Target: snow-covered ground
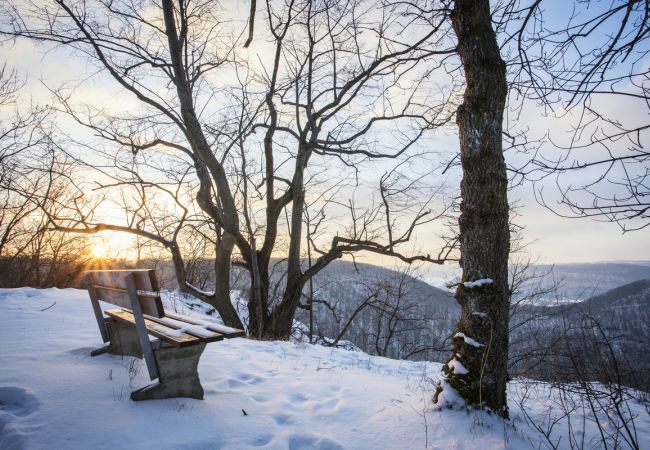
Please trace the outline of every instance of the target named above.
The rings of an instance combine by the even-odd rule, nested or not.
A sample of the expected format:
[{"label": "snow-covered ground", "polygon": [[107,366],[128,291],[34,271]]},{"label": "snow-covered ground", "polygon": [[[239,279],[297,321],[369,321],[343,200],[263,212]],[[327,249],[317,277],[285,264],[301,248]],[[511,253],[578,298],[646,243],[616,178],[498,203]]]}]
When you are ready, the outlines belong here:
[{"label": "snow-covered ground", "polygon": [[[130,391],[150,383],[141,360],[108,355],[90,358],[89,351],[102,345],[86,291],[22,289],[0,289],[0,449],[256,449],[494,449],[545,448],[543,436],[526,420],[516,401],[524,395],[531,395],[525,407],[540,428],[552,417],[559,401],[544,384],[524,393],[521,382],[510,384],[511,420],[504,422],[484,412],[434,408],[430,400],[440,369],[440,364],[396,361],[355,352],[287,342],[257,342],[242,338],[208,345],[198,368],[206,400],[180,399],[134,402],[129,399]],[[641,449],[650,444],[650,419],[645,406],[630,402]],[[584,427],[585,448],[599,448],[599,433],[592,417],[573,415],[574,427]],[[553,427],[552,439],[562,448],[569,448],[566,419]]]}]

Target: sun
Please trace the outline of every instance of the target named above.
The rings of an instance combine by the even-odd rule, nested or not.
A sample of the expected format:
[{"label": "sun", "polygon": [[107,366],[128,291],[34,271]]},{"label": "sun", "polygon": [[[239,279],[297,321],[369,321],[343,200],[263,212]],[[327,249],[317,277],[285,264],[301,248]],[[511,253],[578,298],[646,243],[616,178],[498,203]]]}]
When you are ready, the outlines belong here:
[{"label": "sun", "polygon": [[106,255],[107,251],[107,248],[102,244],[98,244],[94,245],[91,251],[93,257],[98,259],[102,258]]}]

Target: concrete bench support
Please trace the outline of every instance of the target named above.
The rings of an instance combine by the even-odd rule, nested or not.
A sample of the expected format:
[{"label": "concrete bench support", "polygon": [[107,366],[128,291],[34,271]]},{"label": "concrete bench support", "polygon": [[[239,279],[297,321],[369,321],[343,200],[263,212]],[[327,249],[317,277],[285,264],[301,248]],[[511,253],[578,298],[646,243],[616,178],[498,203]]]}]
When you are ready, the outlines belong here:
[{"label": "concrete bench support", "polygon": [[164,347],[154,350],[155,357],[159,373],[159,382],[131,392],[131,399],[135,401],[181,397],[187,397],[199,399],[203,399],[204,392],[199,380],[198,365],[200,357],[205,348],[206,343],[179,348],[173,347]]},{"label": "concrete bench support", "polygon": [[143,358],[143,353],[141,347],[138,334],[135,328],[116,321],[106,320],[106,327],[109,337],[109,344],[91,352],[91,356],[96,356],[105,353],[122,356],[131,356],[139,358]]},{"label": "concrete bench support", "polygon": [[139,358],[143,358],[143,354],[138,334],[135,328],[116,321],[107,321],[106,325],[110,339],[108,345],[91,353],[92,356],[106,352],[110,354],[122,356],[131,356]]}]

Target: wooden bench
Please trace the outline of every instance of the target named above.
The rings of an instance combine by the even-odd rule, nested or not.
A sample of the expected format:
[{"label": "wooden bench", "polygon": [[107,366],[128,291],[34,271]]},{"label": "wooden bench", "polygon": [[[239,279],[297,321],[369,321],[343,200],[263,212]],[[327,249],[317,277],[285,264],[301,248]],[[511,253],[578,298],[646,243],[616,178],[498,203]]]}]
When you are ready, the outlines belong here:
[{"label": "wooden bench", "polygon": [[[158,378],[158,382],[132,392],[131,399],[135,401],[176,397],[188,397],[202,399],[204,392],[199,379],[197,370],[199,359],[207,343],[246,335],[243,331],[223,325],[164,311],[154,270],[94,270],[86,272],[86,284],[102,338],[108,345],[92,352],[92,356],[106,353],[144,358],[151,380]],[[102,311],[99,300],[120,307]],[[149,335],[156,337],[151,343]]]}]

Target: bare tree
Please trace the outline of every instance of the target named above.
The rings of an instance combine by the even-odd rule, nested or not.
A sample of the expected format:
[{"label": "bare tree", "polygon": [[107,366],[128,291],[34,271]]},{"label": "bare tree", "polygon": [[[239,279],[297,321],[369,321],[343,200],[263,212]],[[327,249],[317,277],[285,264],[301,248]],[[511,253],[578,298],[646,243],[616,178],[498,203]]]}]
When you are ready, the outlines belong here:
[{"label": "bare tree", "polygon": [[0,282],[5,288],[26,285],[41,287],[67,287],[77,280],[79,273],[90,261],[87,242],[79,237],[57,235],[49,231],[47,221],[39,207],[38,198],[47,195],[56,202],[62,203],[70,199],[71,191],[66,187],[66,178],[57,176],[53,171],[68,172],[68,165],[53,154],[51,144],[51,130],[48,124],[50,109],[19,100],[20,90],[24,85],[16,72],[3,65],[0,69]]},{"label": "bare tree", "polygon": [[[72,207],[68,216],[50,214],[51,227],[63,231],[90,234],[108,230],[127,232],[156,243],[171,253],[180,288],[214,306],[228,325],[242,326],[230,302],[230,269],[233,258],[250,273],[249,327],[258,337],[287,338],[306,282],[332,261],[352,252],[370,251],[411,261],[442,262],[446,256],[403,255],[401,249],[412,236],[415,228],[439,216],[419,200],[402,216],[404,226],[395,221],[398,214],[389,217],[390,199],[386,195],[382,207],[348,204],[360,225],[349,226],[343,233],[330,227],[329,244],[310,247],[320,256],[308,269],[303,266],[305,234],[303,227],[306,202],[317,176],[313,168],[348,171],[357,182],[363,161],[401,161],[428,130],[446,124],[453,115],[444,98],[422,98],[418,89],[428,70],[426,55],[452,53],[450,48],[434,45],[442,40],[441,23],[407,36],[399,9],[362,1],[343,3],[301,1],[265,2],[266,28],[257,27],[257,39],[250,49],[267,39],[271,50],[258,63],[239,54],[237,27],[227,23],[211,2],[163,1],[159,8],[143,9],[129,1],[77,3],[59,0],[44,9],[38,3],[6,4],[3,35],[62,45],[88,58],[127,95],[138,100],[140,111],[116,113],[93,105],[77,105],[74,91],[54,90],[62,111],[90,130],[104,142],[97,152],[97,143],[82,143],[70,136],[64,151],[88,168],[99,169],[101,175],[91,183],[103,202],[123,198],[124,223],[108,222],[98,214],[100,201],[91,200],[87,209]],[[214,293],[199,289],[188,280],[183,239],[189,226],[214,250],[205,253],[214,260]],[[278,292],[271,284],[270,269],[272,255],[283,251],[287,253],[286,275]],[[147,207],[155,196],[168,197],[172,206],[163,211]],[[70,149],[96,147],[92,154],[104,162],[99,164]],[[381,233],[368,226],[374,218],[388,224],[393,231]],[[392,189],[385,180],[379,184],[385,195]],[[329,204],[334,210],[348,192]],[[80,192],[88,193],[88,185],[79,184]]]},{"label": "bare tree", "polygon": [[[270,336],[287,336],[305,284],[329,263],[346,253],[369,251],[411,260],[426,259],[437,262],[442,260],[421,256],[414,258],[401,255],[397,247],[408,241],[412,233],[393,239],[389,230],[386,242],[380,239],[387,233],[370,235],[368,229],[355,223],[370,219],[370,214],[351,211],[356,208],[349,202],[353,224],[348,232],[332,238],[328,248],[313,245],[314,252],[320,254],[319,259],[307,269],[302,267],[304,232],[302,227],[309,187],[309,168],[315,158],[339,161],[339,167],[359,170],[364,159],[395,159],[401,157],[428,128],[444,124],[449,118],[444,103],[426,107],[413,98],[418,86],[404,88],[398,80],[411,76],[418,66],[414,62],[433,52],[425,49],[425,43],[437,35],[435,28],[409,43],[384,38],[393,31],[391,23],[397,18],[395,11],[386,11],[380,27],[385,29],[383,36],[363,37],[360,32],[376,10],[372,5],[361,2],[348,4],[292,3],[277,12],[271,2],[267,2],[267,14],[270,20],[275,48],[274,63],[267,81],[265,104],[268,114],[267,122],[253,126],[264,129],[266,232],[258,257],[261,292],[261,300],[250,303],[249,310],[260,304],[264,312],[251,314],[250,318],[264,320]],[[267,297],[268,263],[277,234],[277,219],[285,207],[288,212],[287,223],[289,234],[286,283],[281,300],[273,306]],[[408,123],[415,127],[413,132],[403,134],[390,150],[374,137],[381,129]],[[293,170],[284,177],[277,176],[284,170],[272,168],[282,153],[279,149],[289,143],[292,154]],[[409,222],[411,230],[436,216],[424,209]],[[382,106],[359,112],[358,107],[371,101],[384,102]],[[280,181],[288,185],[276,199],[271,193],[277,190],[274,181]],[[396,95],[402,95],[407,101],[399,101]]]},{"label": "bare tree", "polygon": [[[630,371],[630,363],[623,352],[617,350],[616,336],[611,335],[598,318],[587,311],[568,309],[558,326],[561,339],[552,345],[553,350],[549,357],[553,370],[547,374],[546,383],[537,387],[548,390],[555,399],[544,421],[533,417],[527,410],[527,401],[535,393],[537,381],[523,380],[518,383],[518,404],[526,420],[540,433],[551,448],[558,448],[560,440],[566,437],[572,449],[593,448],[615,448],[628,447],[637,450],[641,445],[635,423],[636,417],[630,406],[635,400],[635,391],[626,386],[624,381]],[[599,433],[590,441],[585,441],[586,415],[593,418]],[[564,436],[559,434],[556,427],[566,421],[568,431]]]},{"label": "bare tree", "polygon": [[[502,121],[508,87],[505,66],[500,54],[496,36],[492,26],[489,1],[454,1],[450,17],[458,41],[457,50],[463,66],[466,85],[462,104],[456,112],[460,141],[460,158],[463,174],[459,224],[460,264],[463,270],[462,278],[457,288],[456,298],[461,307],[461,314],[457,330],[453,340],[453,355],[443,368],[447,381],[469,404],[486,405],[500,415],[507,416],[506,392],[508,351],[508,327],[510,294],[508,282],[508,260],[510,248],[509,212],[507,196],[508,182],[502,147]],[[443,390],[441,386],[435,397]]]},{"label": "bare tree", "polygon": [[25,226],[36,207],[29,199],[16,194],[24,171],[19,165],[18,156],[35,143],[30,138],[30,129],[36,125],[37,118],[33,115],[21,116],[14,112],[17,91],[20,87],[20,83],[16,73],[9,70],[5,64],[0,69],[0,105],[3,119],[0,126],[0,185],[2,189],[2,208],[0,212],[0,256],[9,266],[13,259],[23,254],[23,249],[27,245],[23,237],[31,237],[35,231]]},{"label": "bare tree", "polygon": [[[457,48],[466,80],[464,101],[456,115],[460,137],[460,161],[463,173],[461,215],[458,223],[463,276],[456,295],[463,308],[453,355],[445,368],[449,381],[470,403],[485,404],[503,415],[507,414],[505,391],[508,338],[508,306],[507,266],[509,242],[507,227],[507,174],[502,151],[504,146],[519,152],[535,152],[522,158],[515,153],[509,167],[512,182],[557,176],[561,204],[568,207],[571,215],[582,217],[602,217],[619,223],[624,231],[647,227],[647,156],[641,141],[648,124],[627,122],[606,112],[611,102],[625,99],[626,105],[647,108],[646,71],[642,61],[647,52],[648,4],[638,1],[606,2],[589,9],[579,0],[565,23],[544,21],[544,4],[539,1],[524,2],[510,1],[497,3],[491,11],[488,2],[450,2],[449,14],[458,42]],[[572,123],[572,133],[566,146],[557,143],[552,136],[537,140],[516,122],[530,111],[530,99]],[[574,183],[570,178],[582,170],[593,176],[584,183]],[[511,94],[509,104],[514,120],[503,123],[509,85]],[[543,145],[553,148],[555,156],[545,156]],[[591,149],[604,149],[601,157],[596,155]],[[539,189],[540,201],[549,206]],[[569,184],[561,183],[566,173]],[[565,150],[557,157],[557,148]]]},{"label": "bare tree", "polygon": [[[116,143],[129,146],[134,154],[154,147],[186,156],[193,166],[199,185],[196,197],[198,206],[219,231],[215,244],[216,290],[210,296],[187,283],[181,269],[178,273],[181,289],[190,291],[218,308],[224,321],[230,325],[242,326],[229,300],[229,274],[231,255],[239,235],[239,217],[223,163],[213,151],[199,119],[195,105],[196,88],[205,74],[215,70],[228,59],[229,52],[204,54],[215,35],[212,9],[206,3],[187,5],[182,1],[176,8],[171,1],[163,1],[159,15],[152,17],[128,2],[113,2],[84,5],[60,1],[41,10],[38,4],[21,5],[21,13],[9,5],[11,34],[70,46],[92,58],[123,90],[138,99],[146,110],[143,116],[128,117],[112,126],[110,121],[89,111],[85,123],[102,136]],[[124,225],[93,223],[83,210],[71,219],[79,224],[71,227],[63,226],[52,217],[53,226],[61,230],[94,233],[105,230],[126,231],[157,241],[171,251],[174,257],[180,253],[177,243],[143,227],[137,222]],[[169,81],[168,89],[153,88],[160,74]],[[22,14],[35,22],[24,22]],[[64,107],[69,110],[69,103],[64,101]],[[81,115],[74,115],[80,121]]]},{"label": "bare tree", "polygon": [[[533,155],[512,160],[512,175],[537,182],[537,200],[561,216],[603,219],[618,223],[624,232],[644,228],[649,225],[648,153],[645,142],[649,125],[643,113],[648,107],[648,76],[645,62],[650,50],[648,37],[650,8],[646,1],[617,1],[610,2],[575,2],[553,5],[537,1],[524,2],[514,1],[503,2],[495,7],[494,17],[502,42],[502,51],[509,64],[509,77],[512,90],[511,103],[513,120],[509,124],[508,143]],[[538,140],[517,123],[516,119],[531,110],[523,105],[532,100],[541,106],[534,113],[558,118],[557,122],[570,123],[571,129],[568,135],[553,129]],[[547,187],[546,178],[554,178],[555,186]],[[556,14],[556,7],[568,12],[563,15]]]}]

